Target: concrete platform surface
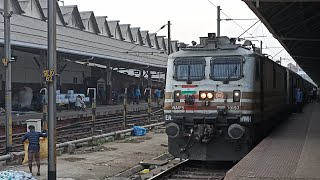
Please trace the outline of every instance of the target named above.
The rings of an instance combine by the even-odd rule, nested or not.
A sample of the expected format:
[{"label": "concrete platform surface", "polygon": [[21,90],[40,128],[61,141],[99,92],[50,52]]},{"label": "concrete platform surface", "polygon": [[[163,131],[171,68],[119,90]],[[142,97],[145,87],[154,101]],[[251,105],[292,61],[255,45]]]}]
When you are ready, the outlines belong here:
[{"label": "concrete platform surface", "polygon": [[261,180],[259,179],[268,180],[293,180],[297,179],[302,180],[320,180],[320,103],[313,103],[305,106],[303,113],[291,115],[288,120],[283,123],[276,129],[245,157],[230,170],[228,172],[224,180]]},{"label": "concrete platform surface", "polygon": [[[141,161],[151,159],[165,153],[168,149],[160,144],[167,144],[167,137],[163,129],[162,129],[152,131],[145,136],[139,137],[127,137],[126,139],[108,143],[102,145],[91,147],[83,147],[76,150],[75,154],[63,154],[57,157],[57,176],[59,179],[78,180],[98,180],[113,176],[130,168],[136,165]],[[27,165],[7,166],[0,164],[0,170],[9,170],[9,169],[28,172],[28,168]],[[36,178],[38,180],[47,180],[47,162],[43,160],[41,167],[41,176]],[[36,165],[33,166],[34,173],[36,173]]]}]

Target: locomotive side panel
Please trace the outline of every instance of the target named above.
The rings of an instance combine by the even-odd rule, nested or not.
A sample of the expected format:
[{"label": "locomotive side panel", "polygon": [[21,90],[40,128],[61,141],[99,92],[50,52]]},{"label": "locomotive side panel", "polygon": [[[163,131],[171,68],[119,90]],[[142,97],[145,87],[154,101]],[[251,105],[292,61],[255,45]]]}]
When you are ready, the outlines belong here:
[{"label": "locomotive side panel", "polygon": [[266,59],[263,60],[263,64],[264,68],[263,67],[264,80],[263,78],[264,86],[263,95],[264,99],[263,106],[264,107],[263,112],[264,113],[263,120],[267,121],[272,119],[285,111],[287,103],[287,87],[286,85],[287,81],[286,72],[286,68],[285,68],[266,58]]}]

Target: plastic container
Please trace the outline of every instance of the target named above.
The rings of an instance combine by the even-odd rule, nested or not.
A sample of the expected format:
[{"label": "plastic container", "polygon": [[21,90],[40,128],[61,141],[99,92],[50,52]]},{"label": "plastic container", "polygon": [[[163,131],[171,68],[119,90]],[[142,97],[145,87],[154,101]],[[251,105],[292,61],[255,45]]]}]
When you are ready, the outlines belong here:
[{"label": "plastic container", "polygon": [[86,102],[90,102],[90,97],[85,97],[84,100]]},{"label": "plastic container", "polygon": [[67,93],[70,94],[74,94],[74,90],[68,90]]}]

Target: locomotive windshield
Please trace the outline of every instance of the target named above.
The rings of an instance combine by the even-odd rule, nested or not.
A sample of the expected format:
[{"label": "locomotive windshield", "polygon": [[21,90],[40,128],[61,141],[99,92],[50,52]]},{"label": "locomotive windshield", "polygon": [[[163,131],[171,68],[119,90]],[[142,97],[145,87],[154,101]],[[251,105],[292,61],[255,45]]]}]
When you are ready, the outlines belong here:
[{"label": "locomotive windshield", "polygon": [[175,79],[179,81],[185,81],[189,80],[194,81],[198,81],[204,79],[205,75],[205,66],[206,62],[204,58],[200,57],[185,57],[181,58],[177,58],[174,62],[175,66]]},{"label": "locomotive windshield", "polygon": [[211,79],[221,81],[237,80],[241,79],[242,75],[242,58],[240,57],[214,57],[211,61],[211,67],[210,69]]}]

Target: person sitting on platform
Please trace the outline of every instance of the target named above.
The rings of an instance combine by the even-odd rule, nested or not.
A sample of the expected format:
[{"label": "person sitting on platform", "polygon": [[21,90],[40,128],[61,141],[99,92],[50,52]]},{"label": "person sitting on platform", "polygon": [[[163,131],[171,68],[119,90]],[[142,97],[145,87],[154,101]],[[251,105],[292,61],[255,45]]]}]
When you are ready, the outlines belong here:
[{"label": "person sitting on platform", "polygon": [[4,110],[1,106],[0,109],[0,115],[3,114],[5,114],[5,108]]},{"label": "person sitting on platform", "polygon": [[34,155],[38,169],[37,176],[40,176],[40,137],[47,137],[46,131],[41,132],[37,132],[36,133],[35,128],[32,124],[28,127],[30,131],[31,132],[27,132],[22,138],[22,143],[26,140],[28,139],[29,140],[28,153],[28,162],[30,173],[32,173],[32,169],[33,157]]},{"label": "person sitting on platform", "polygon": [[82,99],[82,98],[79,94],[76,98],[75,107],[76,105],[76,110],[81,110],[85,111],[86,106],[83,100]]}]

